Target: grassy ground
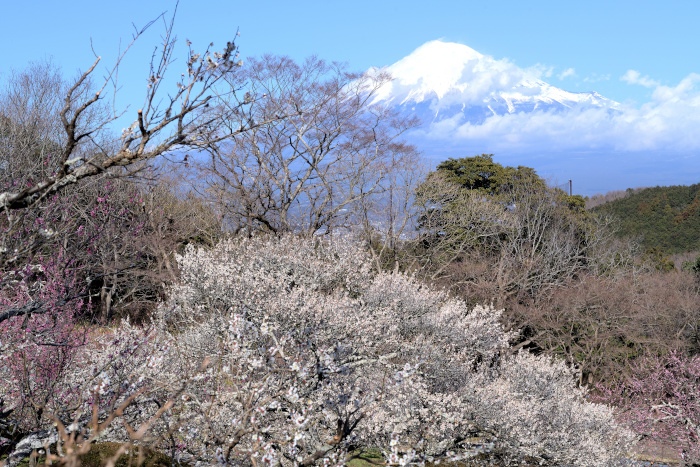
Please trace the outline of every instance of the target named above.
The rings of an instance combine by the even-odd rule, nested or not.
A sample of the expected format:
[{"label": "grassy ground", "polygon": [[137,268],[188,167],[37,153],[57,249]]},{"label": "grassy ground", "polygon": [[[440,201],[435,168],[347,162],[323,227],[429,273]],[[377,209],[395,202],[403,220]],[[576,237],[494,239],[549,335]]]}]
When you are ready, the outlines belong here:
[{"label": "grassy ground", "polygon": [[[115,467],[134,467],[138,466],[151,467],[171,467],[171,459],[167,456],[161,453],[145,448],[141,464],[139,461],[138,448],[126,454],[120,456],[115,463]],[[89,452],[79,457],[83,467],[102,467],[113,457],[121,445],[120,443],[101,442],[92,444]],[[30,459],[26,458],[19,463],[19,467],[26,467],[31,464]],[[44,456],[39,456],[35,459],[36,465],[43,465],[45,460]],[[3,458],[0,458],[0,463],[2,463]]]},{"label": "grassy ground", "polygon": [[[114,467],[128,467],[142,465],[145,467],[170,467],[171,463],[170,457],[156,451],[145,449],[143,455],[143,464],[138,463],[139,459],[138,447],[127,454],[120,456]],[[113,443],[103,442],[93,444],[89,452],[81,457],[81,462],[84,467],[101,467],[115,454],[120,445],[119,443]]]}]

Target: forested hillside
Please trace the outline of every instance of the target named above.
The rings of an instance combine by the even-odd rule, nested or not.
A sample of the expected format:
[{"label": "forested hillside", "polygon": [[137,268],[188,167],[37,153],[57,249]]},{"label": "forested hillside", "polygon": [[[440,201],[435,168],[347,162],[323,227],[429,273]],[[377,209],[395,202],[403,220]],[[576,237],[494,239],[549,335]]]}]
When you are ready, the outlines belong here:
[{"label": "forested hillside", "polygon": [[668,254],[700,250],[700,183],[689,186],[677,186],[648,188],[634,192],[630,189],[627,196],[617,199],[594,208],[595,213],[610,214],[619,219],[619,235],[625,237],[639,237],[644,249],[657,248]]}]

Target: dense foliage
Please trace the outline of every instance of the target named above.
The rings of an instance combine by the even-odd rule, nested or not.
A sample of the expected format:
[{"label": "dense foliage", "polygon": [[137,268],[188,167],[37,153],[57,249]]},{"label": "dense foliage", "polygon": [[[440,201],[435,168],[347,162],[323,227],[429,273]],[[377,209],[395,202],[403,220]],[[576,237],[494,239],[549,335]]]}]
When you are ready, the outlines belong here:
[{"label": "dense foliage", "polygon": [[534,184],[540,187],[545,187],[544,181],[535,172],[532,168],[521,166],[516,168],[502,165],[493,161],[493,154],[483,154],[475,156],[456,159],[451,158],[438,164],[436,171],[446,175],[449,181],[455,183],[468,190],[475,190],[484,194],[496,195],[506,193],[519,184]]},{"label": "dense foliage", "polygon": [[658,249],[667,254],[700,250],[700,183],[689,186],[675,186],[647,188],[642,190],[632,191],[626,196],[594,208],[595,212],[613,215],[619,220],[619,236],[640,238],[642,246],[646,249]]},{"label": "dense foliage", "polygon": [[[415,202],[418,207],[418,237],[409,248],[421,273],[432,280],[454,276],[460,263],[478,263],[490,268],[490,273],[480,270],[477,274],[488,277],[497,286],[493,296],[485,299],[505,300],[511,297],[532,298],[564,283],[584,270],[608,269],[615,260],[599,253],[609,241],[606,219],[590,215],[583,210],[579,197],[572,197],[557,189],[549,188],[533,169],[505,167],[493,161],[489,154],[469,158],[451,159],[440,164],[417,189]],[[458,280],[476,283],[478,278]]]}]

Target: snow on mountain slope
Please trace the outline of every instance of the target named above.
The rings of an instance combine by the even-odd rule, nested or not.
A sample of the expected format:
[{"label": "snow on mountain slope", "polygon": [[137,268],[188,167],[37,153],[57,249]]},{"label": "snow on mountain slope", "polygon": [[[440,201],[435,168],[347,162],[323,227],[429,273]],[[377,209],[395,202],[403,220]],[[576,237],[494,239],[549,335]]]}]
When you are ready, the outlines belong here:
[{"label": "snow on mountain slope", "polygon": [[480,53],[465,45],[435,40],[424,44],[408,56],[381,70],[391,74],[394,80],[381,88],[377,93],[374,101],[396,106],[401,110],[417,114],[426,123],[458,115],[466,121],[479,122],[492,115],[502,115],[536,111],[555,112],[569,109],[594,107],[613,110],[619,108],[619,104],[594,92],[575,93],[562,90],[539,79],[533,73],[518,67],[507,60],[498,60]]}]

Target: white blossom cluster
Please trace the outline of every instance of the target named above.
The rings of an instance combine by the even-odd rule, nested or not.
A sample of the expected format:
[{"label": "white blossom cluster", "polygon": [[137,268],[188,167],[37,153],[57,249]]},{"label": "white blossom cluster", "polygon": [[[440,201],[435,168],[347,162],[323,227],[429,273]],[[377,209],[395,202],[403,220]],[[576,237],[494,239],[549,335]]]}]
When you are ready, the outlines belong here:
[{"label": "white blossom cluster", "polygon": [[[222,242],[213,249],[188,249],[179,259],[183,281],[172,288],[168,302],[161,307],[149,335],[140,339],[141,351],[124,356],[133,362],[113,369],[105,356],[116,354],[104,338],[94,352],[101,367],[93,369],[101,395],[107,394],[110,381],[115,394],[148,387],[137,400],[130,424],[155,413],[158,405],[148,408],[148,400],[175,400],[174,407],[161,415],[153,430],[169,434],[162,437],[163,448],[191,462],[268,465],[341,465],[361,448],[381,448],[391,464],[421,463],[436,458],[458,459],[475,448],[465,440],[479,439],[501,458],[516,462],[529,457],[550,465],[612,466],[630,450],[633,436],[615,423],[611,407],[586,403],[584,390],[574,388],[573,377],[566,365],[524,353],[510,354],[508,347],[509,334],[499,325],[500,311],[479,306],[473,309],[402,274],[371,273],[368,256],[352,242],[329,243],[289,236],[280,239],[258,238]],[[138,334],[135,327],[114,332]],[[131,340],[123,335],[120,346]]]}]

